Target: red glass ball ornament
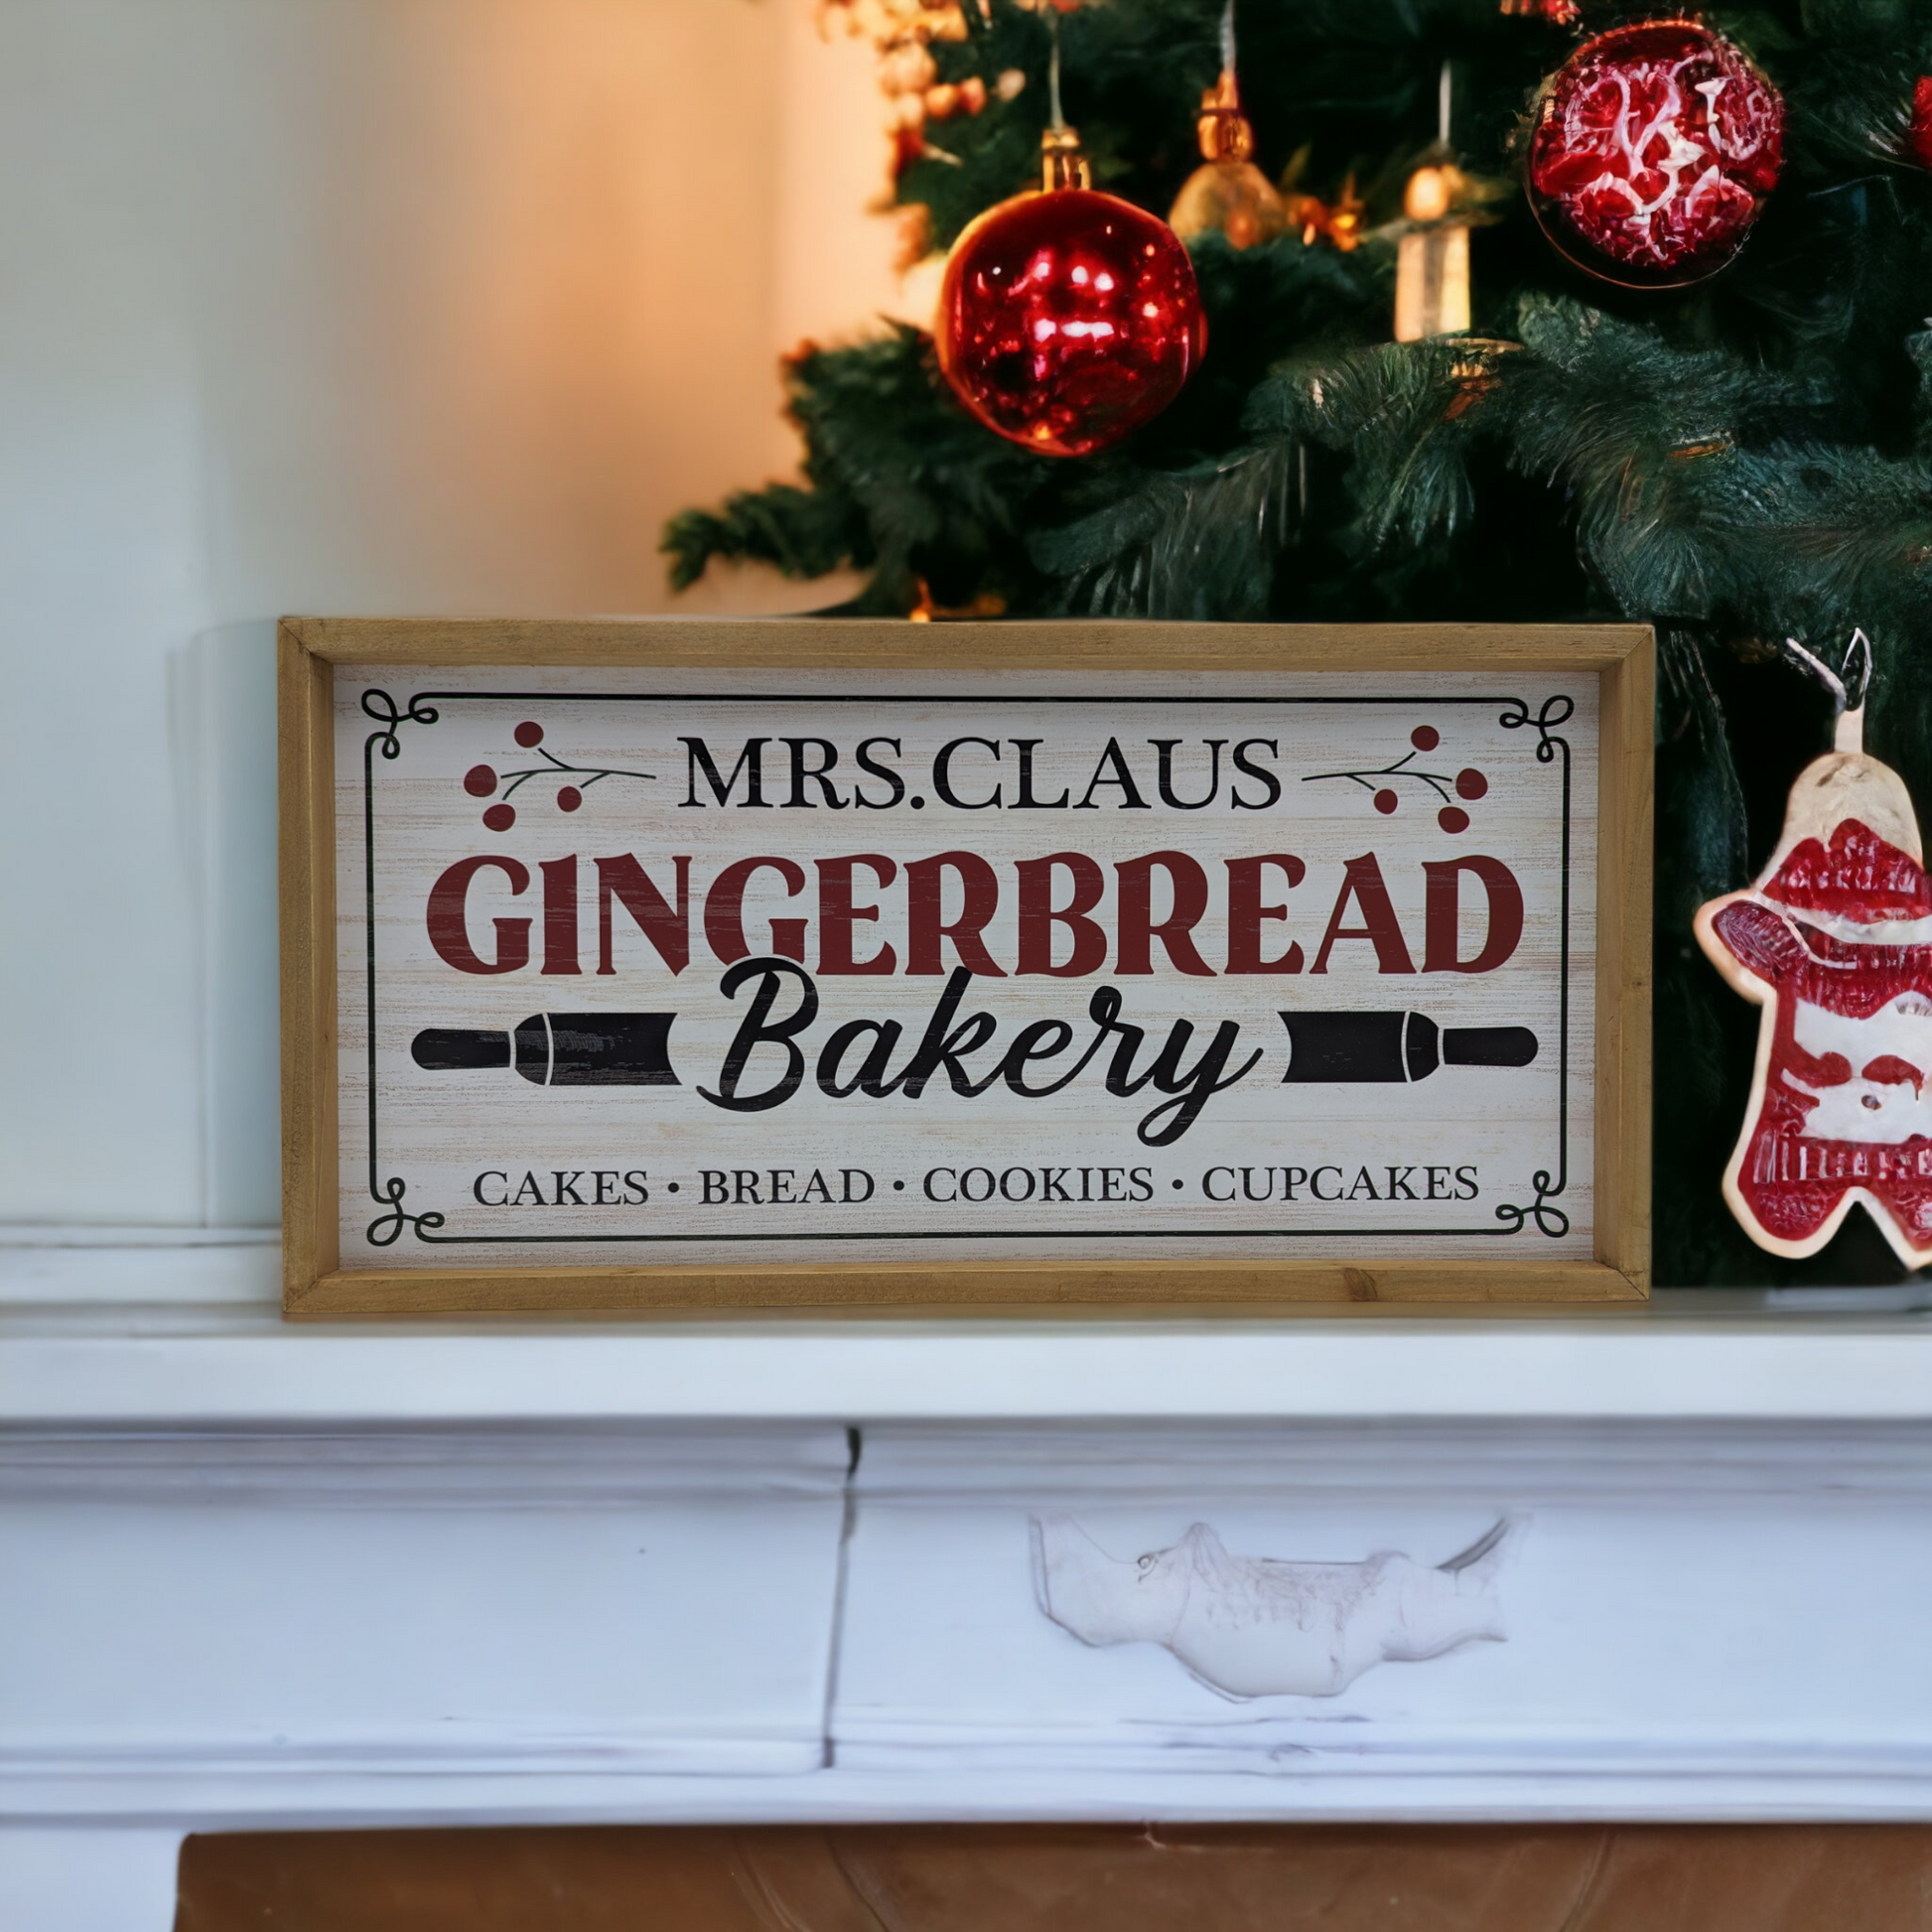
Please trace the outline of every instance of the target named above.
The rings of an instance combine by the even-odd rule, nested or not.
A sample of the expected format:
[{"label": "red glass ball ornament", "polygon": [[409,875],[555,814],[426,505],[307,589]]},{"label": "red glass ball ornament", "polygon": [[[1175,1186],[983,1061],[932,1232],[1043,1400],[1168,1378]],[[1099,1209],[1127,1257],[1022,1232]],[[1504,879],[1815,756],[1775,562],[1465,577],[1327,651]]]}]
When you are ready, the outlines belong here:
[{"label": "red glass ball ornament", "polygon": [[1912,155],[1923,167],[1932,168],[1932,76],[1919,76],[1914,83],[1911,111],[1906,144]]},{"label": "red glass ball ornament", "polygon": [[1171,404],[1204,351],[1207,330],[1190,261],[1182,243],[1164,221],[1127,202],[1089,189],[1061,188],[1015,198],[981,214],[956,241],[942,283],[936,335],[940,367],[960,400],[986,427],[1029,449],[1051,456],[1082,456],[1113,444]]},{"label": "red glass ball ornament", "polygon": [[1697,21],[1676,19],[1621,26],[1587,41],[1545,84],[1537,103],[1529,150],[1528,187],[1539,219],[1560,251],[1603,278],[1641,286],[1675,286],[1701,279],[1725,265],[1741,246],[1781,172],[1784,109],[1781,95],[1732,42]]}]

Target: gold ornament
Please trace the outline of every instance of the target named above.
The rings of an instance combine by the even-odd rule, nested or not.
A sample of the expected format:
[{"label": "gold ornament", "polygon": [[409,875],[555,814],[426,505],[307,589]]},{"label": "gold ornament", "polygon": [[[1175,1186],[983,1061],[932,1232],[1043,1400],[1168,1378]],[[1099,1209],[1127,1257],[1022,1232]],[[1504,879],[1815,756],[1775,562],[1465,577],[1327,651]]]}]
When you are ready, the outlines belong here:
[{"label": "gold ornament", "polygon": [[1234,248],[1243,249],[1286,232],[1289,223],[1282,198],[1251,160],[1254,145],[1252,127],[1240,110],[1237,83],[1231,66],[1224,68],[1214,85],[1203,92],[1197,128],[1203,163],[1184,183],[1170,213],[1170,224],[1184,240],[1212,232],[1224,234]]}]

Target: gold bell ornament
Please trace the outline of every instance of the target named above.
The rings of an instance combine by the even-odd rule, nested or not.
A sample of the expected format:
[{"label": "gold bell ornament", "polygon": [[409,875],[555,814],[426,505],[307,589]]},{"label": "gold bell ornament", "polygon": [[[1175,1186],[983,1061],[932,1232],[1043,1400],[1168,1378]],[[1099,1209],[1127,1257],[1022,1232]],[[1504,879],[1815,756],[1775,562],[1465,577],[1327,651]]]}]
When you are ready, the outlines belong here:
[{"label": "gold bell ornament", "polygon": [[1239,250],[1283,234],[1290,224],[1282,197],[1253,162],[1254,139],[1251,125],[1241,112],[1235,62],[1234,0],[1227,0],[1220,28],[1222,67],[1216,82],[1203,93],[1197,131],[1203,162],[1184,183],[1170,212],[1170,226],[1185,240],[1209,233],[1222,233]]}]

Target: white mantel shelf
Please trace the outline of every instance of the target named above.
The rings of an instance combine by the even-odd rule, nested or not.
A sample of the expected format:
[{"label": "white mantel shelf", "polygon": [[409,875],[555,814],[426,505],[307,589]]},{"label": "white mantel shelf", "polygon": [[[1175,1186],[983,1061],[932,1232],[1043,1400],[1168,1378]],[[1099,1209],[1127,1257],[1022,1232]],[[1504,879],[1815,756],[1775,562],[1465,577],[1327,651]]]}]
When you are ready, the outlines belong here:
[{"label": "white mantel shelf", "polygon": [[1470,1310],[1446,1313],[1190,1317],[650,1320],[622,1322],[284,1324],[274,1304],[279,1252],[259,1237],[188,1236],[115,1245],[103,1234],[80,1245],[0,1245],[0,1419],[20,1424],[451,1421],[524,1418],[839,1421],[1336,1418],[1932,1420],[1932,1318],[1906,1310],[1905,1297],[1823,1291],[1785,1298],[1663,1297],[1647,1309],[1566,1313]]},{"label": "white mantel shelf", "polygon": [[[279,1251],[259,1233],[42,1230],[0,1235],[0,1893],[59,1900],[7,1922],[66,1932],[87,1888],[136,1873],[142,1896],[85,1922],[135,1932],[166,1926],[171,1849],[187,1831],[364,1824],[958,1819],[1932,1819],[1932,1658],[1921,1633],[1932,1583],[1932,1322],[1908,1292],[1663,1298],[1641,1309],[1292,1315],[288,1325],[278,1315]],[[1462,1603],[1460,1555],[1494,1547],[1495,1623],[1437,1647],[1390,1638],[1357,1679],[1227,1702],[1166,1633],[1078,1634],[1092,1603],[1142,1604],[1137,1578],[1188,1574],[1208,1629],[1255,1624],[1267,1646],[1307,1647],[1288,1570],[1354,1578],[1393,1563],[1423,1603]]]}]

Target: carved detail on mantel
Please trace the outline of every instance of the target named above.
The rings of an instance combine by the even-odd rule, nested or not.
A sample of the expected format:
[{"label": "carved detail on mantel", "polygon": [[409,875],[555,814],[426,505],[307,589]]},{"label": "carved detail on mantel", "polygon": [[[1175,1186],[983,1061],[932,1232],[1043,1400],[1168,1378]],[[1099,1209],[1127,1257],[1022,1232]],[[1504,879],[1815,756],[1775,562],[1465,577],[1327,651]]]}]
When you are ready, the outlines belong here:
[{"label": "carved detail on mantel", "polygon": [[1510,1546],[1520,1536],[1521,1520],[1504,1517],[1471,1546],[1432,1570],[1405,1554],[1384,1551],[1357,1562],[1291,1561],[1232,1555],[1210,1524],[1195,1522],[1177,1543],[1130,1562],[1113,1559],[1068,1514],[1050,1513],[1032,1518],[1036,1598],[1043,1613],[1090,1647],[1145,1641],[1167,1647],[1195,1680],[1232,1701],[1279,1695],[1332,1698],[1379,1662],[1433,1660],[1470,1641],[1506,1641],[1495,1580]]}]

